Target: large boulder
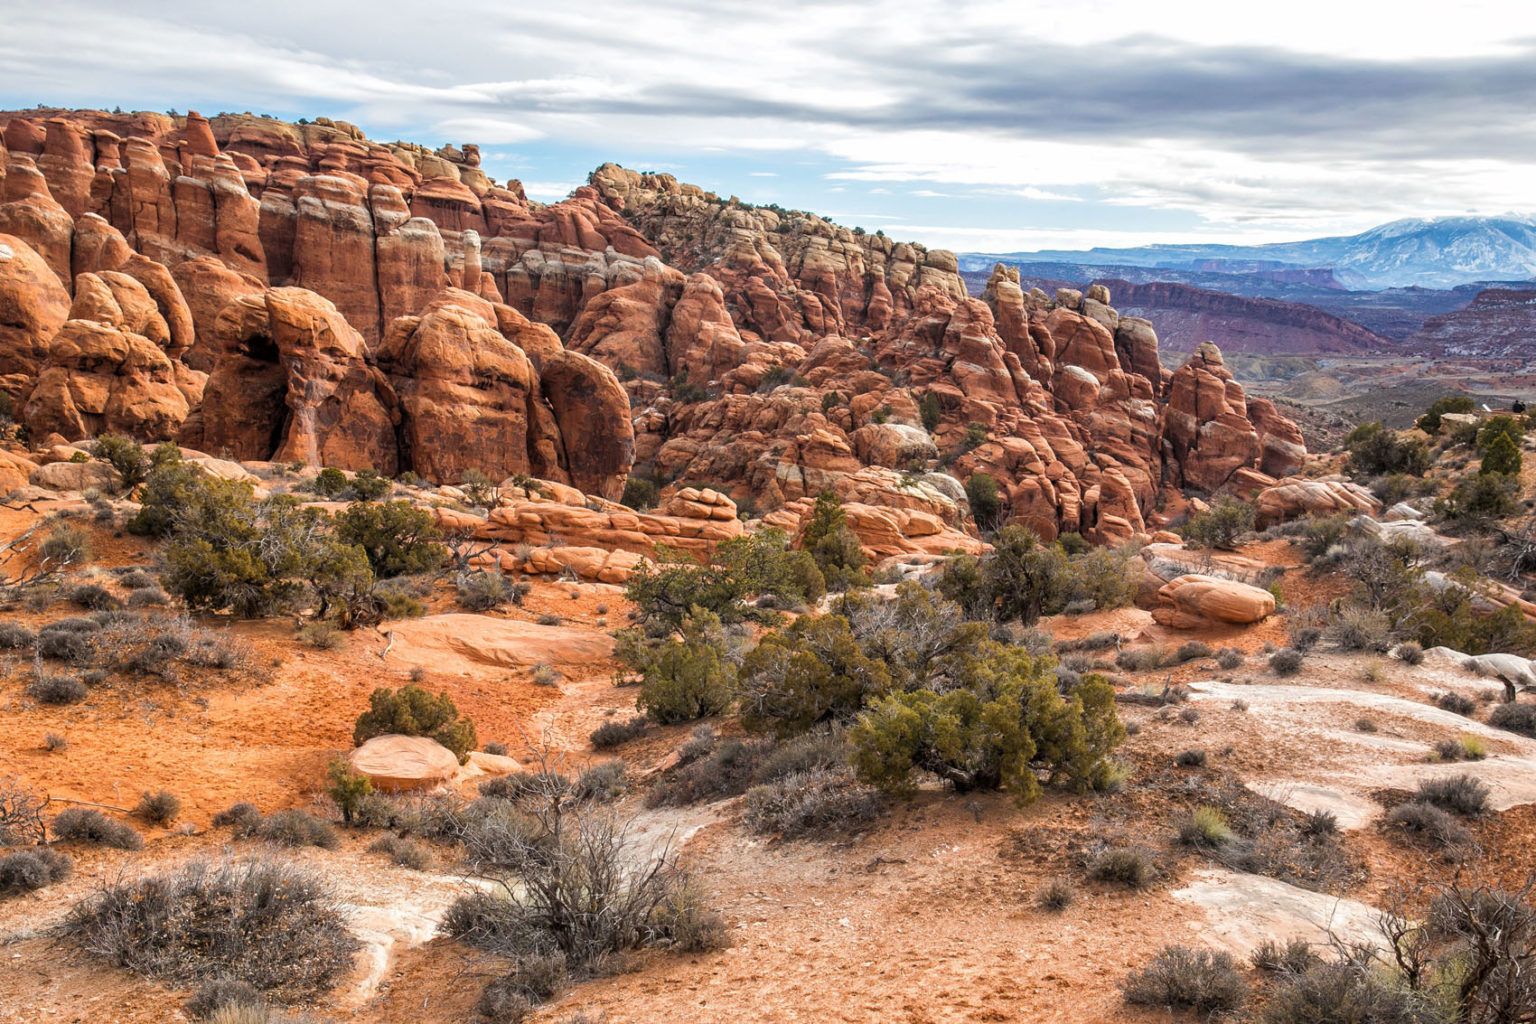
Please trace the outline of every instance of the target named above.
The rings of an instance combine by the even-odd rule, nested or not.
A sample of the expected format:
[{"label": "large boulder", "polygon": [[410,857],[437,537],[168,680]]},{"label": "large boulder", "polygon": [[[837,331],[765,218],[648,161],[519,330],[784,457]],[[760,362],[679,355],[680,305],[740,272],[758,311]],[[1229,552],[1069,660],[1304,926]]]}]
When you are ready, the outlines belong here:
[{"label": "large boulder", "polygon": [[1274,612],[1276,603],[1272,593],[1252,585],[1205,575],[1191,574],[1174,578],[1159,590],[1159,606],[1152,611],[1154,619],[1161,624],[1172,628],[1194,629],[1215,625],[1246,625],[1259,622]]},{"label": "large boulder", "polygon": [[1255,498],[1257,527],[1262,528],[1306,516],[1324,516],[1342,513],[1376,515],[1382,504],[1366,489],[1355,483],[1341,480],[1290,480],[1262,489]]},{"label": "large boulder", "polygon": [[12,235],[0,234],[0,388],[15,399],[25,396],[48,352],[51,341],[68,318],[71,300],[61,281],[39,254],[23,240]]},{"label": "large boulder", "polygon": [[348,760],[353,770],[369,779],[375,789],[391,792],[433,788],[450,782],[459,770],[459,758],[432,738],[392,735],[375,736],[349,753]]}]

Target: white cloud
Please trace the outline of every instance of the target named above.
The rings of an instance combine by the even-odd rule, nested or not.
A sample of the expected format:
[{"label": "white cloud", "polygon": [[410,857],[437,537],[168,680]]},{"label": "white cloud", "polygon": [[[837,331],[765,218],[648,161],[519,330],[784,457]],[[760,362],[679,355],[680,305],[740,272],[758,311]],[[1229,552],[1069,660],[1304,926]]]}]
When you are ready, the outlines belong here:
[{"label": "white cloud", "polygon": [[[1207,0],[1035,0],[888,0],[877,17],[857,1],[656,0],[636,19],[631,0],[591,0],[579,5],[508,5],[497,0],[443,0],[429,14],[394,0],[271,0],[255,6],[164,0],[151,5],[91,0],[0,0],[0,95],[11,102],[288,111],[352,119],[374,136],[524,146],[550,145],[837,164],[833,177],[877,193],[958,202],[980,196],[1109,208],[1133,235],[1164,210],[1193,214],[1189,238],[1349,231],[1397,216],[1531,208],[1536,165],[1535,5],[1502,0],[1398,0],[1385,15],[1380,4],[1306,0],[1214,10]],[[742,54],[761,51],[768,40],[774,57],[743,73]],[[548,197],[574,186],[547,180],[527,187]]]}]

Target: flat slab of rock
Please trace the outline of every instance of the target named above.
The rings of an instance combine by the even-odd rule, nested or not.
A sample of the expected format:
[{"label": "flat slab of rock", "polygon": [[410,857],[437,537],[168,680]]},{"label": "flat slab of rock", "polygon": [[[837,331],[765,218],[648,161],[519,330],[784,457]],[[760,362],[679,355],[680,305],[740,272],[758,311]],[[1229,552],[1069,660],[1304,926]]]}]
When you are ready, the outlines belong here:
[{"label": "flat slab of rock", "polygon": [[1205,920],[1193,926],[1199,939],[1216,948],[1226,950],[1243,960],[1264,941],[1298,939],[1320,945],[1329,942],[1330,935],[1347,942],[1377,945],[1383,942],[1376,924],[1381,911],[1364,903],[1303,889],[1267,877],[1218,869],[1196,870],[1190,884],[1172,893],[1174,899],[1197,905],[1204,911]]},{"label": "flat slab of rock", "polygon": [[404,663],[430,666],[436,671],[471,674],[491,668],[520,669],[543,663],[552,665],[589,663],[609,658],[613,650],[613,638],[591,629],[562,626],[544,626],[529,622],[464,613],[448,613],[397,622],[390,627],[396,638],[390,658]]},{"label": "flat slab of rock", "polygon": [[384,735],[369,740],[351,752],[348,759],[354,770],[368,778],[376,789],[390,792],[435,787],[453,779],[459,769],[458,759],[452,752],[430,738],[393,735]]}]

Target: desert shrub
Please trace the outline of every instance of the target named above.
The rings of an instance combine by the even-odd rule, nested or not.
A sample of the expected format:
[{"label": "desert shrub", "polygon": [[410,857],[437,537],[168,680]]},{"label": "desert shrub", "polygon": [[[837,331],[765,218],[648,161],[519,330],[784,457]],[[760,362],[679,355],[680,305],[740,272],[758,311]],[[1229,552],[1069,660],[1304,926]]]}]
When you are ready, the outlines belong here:
[{"label": "desert shrub", "polygon": [[647,806],[677,806],[716,800],[744,793],[754,781],[758,767],[770,748],[766,741],[728,739],[711,743],[708,749],[687,760],[665,774],[646,794]]},{"label": "desert shrub", "polygon": [[1151,851],[1139,846],[1112,846],[1100,850],[1089,858],[1087,868],[1089,878],[1096,881],[1111,882],[1135,889],[1147,888],[1161,875],[1156,860]]},{"label": "desert shrub", "polygon": [[326,793],[341,812],[344,824],[350,826],[356,824],[362,806],[372,793],[372,783],[368,777],[354,770],[344,758],[335,758],[328,767]]},{"label": "desert shrub", "polygon": [[1064,612],[1075,604],[1085,611],[1113,609],[1129,605],[1135,596],[1136,578],[1129,569],[1130,553],[1128,549],[1113,549],[1106,547],[1094,547],[1080,554],[1070,556],[1068,565],[1067,602],[1063,607]]},{"label": "desert shrub", "polygon": [[1176,650],[1172,659],[1173,663],[1181,664],[1189,661],[1212,657],[1214,653],[1213,649],[1206,643],[1199,641],[1187,641]]},{"label": "desert shrub", "polygon": [[131,609],[140,609],[154,607],[162,607],[170,604],[170,598],[168,594],[156,586],[131,590],[126,599],[126,606]]},{"label": "desert shrub", "polygon": [[1506,434],[1501,433],[1494,436],[1485,447],[1481,442],[1481,434],[1479,447],[1481,458],[1479,473],[1483,475],[1493,474],[1516,478],[1521,470],[1523,460],[1518,442],[1512,439]]},{"label": "desert shrub", "polygon": [[1041,887],[1036,894],[1035,903],[1043,909],[1059,912],[1066,909],[1076,899],[1076,890],[1068,879],[1058,877],[1051,880]]},{"label": "desert shrub", "polygon": [[68,523],[63,523],[52,528],[38,550],[41,560],[51,568],[58,569],[68,566],[84,565],[92,559],[92,548],[89,536],[80,528]]},{"label": "desert shrub", "polygon": [[135,808],[134,814],[146,821],[158,825],[165,825],[173,821],[181,811],[181,802],[179,798],[167,790],[163,789],[155,792],[145,791]]},{"label": "desert shrub", "polygon": [[551,769],[541,769],[530,771],[517,771],[482,782],[477,788],[482,797],[515,802],[530,797],[548,797],[553,794],[562,796],[572,791],[573,783],[569,777]]},{"label": "desert shrub", "polygon": [[348,479],[343,471],[334,467],[326,467],[319,471],[311,485],[313,491],[318,495],[328,498],[339,498],[348,490]]},{"label": "desert shrub", "polygon": [[0,650],[17,650],[31,648],[36,642],[37,636],[34,631],[18,623],[10,622],[0,622]]},{"label": "desert shrub", "polygon": [[647,731],[648,721],[644,715],[637,715],[624,720],[610,720],[597,727],[590,735],[590,741],[593,747],[600,750],[610,749],[637,738]]},{"label": "desert shrub", "polygon": [[13,895],[37,890],[68,878],[72,871],[72,861],[63,854],[45,847],[10,852],[0,857],[0,896]]},{"label": "desert shrub", "polygon": [[76,703],[85,699],[88,695],[88,688],[75,676],[36,671],[24,690],[28,696],[42,704],[53,705],[64,705]]},{"label": "desert shrub", "polygon": [[635,510],[645,511],[655,507],[659,499],[660,482],[653,477],[636,474],[632,474],[627,478],[620,503]]},{"label": "desert shrub", "polygon": [[1536,737],[1536,705],[1528,704],[1505,703],[1494,707],[1489,716],[1488,721],[1490,725],[1532,737]]},{"label": "desert shrub", "polygon": [[500,742],[492,741],[484,744],[483,749],[484,753],[497,756],[507,756],[509,752],[509,747],[505,744]]},{"label": "desert shrub", "polygon": [[1399,645],[1394,649],[1393,654],[1401,660],[1410,665],[1416,666],[1422,664],[1424,657],[1424,648],[1417,642],[1410,641]]},{"label": "desert shrub", "polygon": [[349,493],[357,501],[376,501],[389,495],[393,488],[391,481],[370,468],[363,468],[355,474],[350,484]]},{"label": "desert shrub", "polygon": [[1199,547],[1234,550],[1238,547],[1242,537],[1254,530],[1255,512],[1253,506],[1234,497],[1224,495],[1211,504],[1208,510],[1196,513],[1179,529],[1186,542]]},{"label": "desert shrub", "polygon": [[1192,748],[1181,752],[1174,758],[1177,766],[1187,768],[1197,768],[1204,767],[1207,762],[1207,754],[1204,749]]},{"label": "desert shrub", "polygon": [[1450,494],[1435,502],[1435,514],[1454,525],[1476,529],[1485,527],[1494,520],[1511,516],[1517,509],[1517,478],[1499,473],[1491,472],[1472,475],[1458,481]]},{"label": "desert shrub", "polygon": [[721,619],[711,612],[700,609],[682,621],[680,637],[666,639],[657,648],[647,651],[639,666],[642,678],[637,707],[652,720],[662,724],[675,724],[723,712],[733,699],[737,669],[722,655],[725,648]]},{"label": "desert shrub", "polygon": [[1315,839],[1338,836],[1339,828],[1337,815],[1332,812],[1323,809],[1319,809],[1303,814],[1299,827],[1300,833],[1306,837]]},{"label": "desert shrub", "polygon": [[1428,406],[1425,413],[1416,420],[1415,424],[1419,429],[1432,436],[1438,433],[1441,427],[1441,417],[1446,413],[1456,413],[1461,414],[1473,412],[1474,402],[1471,397],[1463,395],[1451,395],[1437,399]]},{"label": "desert shrub", "polygon": [[1335,611],[1324,631],[1324,636],[1340,649],[1350,651],[1386,651],[1392,646],[1394,630],[1392,621],[1385,611],[1352,603],[1346,603]]},{"label": "desert shrub", "polygon": [[354,503],[335,518],[335,534],[341,544],[362,548],[375,576],[381,579],[427,571],[441,565],[448,557],[432,514],[405,501]]},{"label": "desert shrub", "polygon": [[1196,808],[1180,828],[1179,835],[1180,842],[1186,845],[1206,849],[1220,846],[1235,837],[1233,831],[1225,816],[1219,808],[1206,805]]},{"label": "desert shrub", "polygon": [[712,753],[716,748],[719,736],[713,726],[706,723],[695,726],[692,730],[688,739],[678,749],[678,763],[685,765]]},{"label": "desert shrub", "polygon": [[751,731],[775,730],[782,735],[792,735],[825,721],[847,719],[857,712],[870,697],[890,687],[890,676],[885,664],[867,655],[858,642],[846,617],[830,615],[803,616],[783,631],[766,634],[743,659],[737,678],[742,722]]},{"label": "desert shrub", "polygon": [[1116,667],[1129,672],[1151,671],[1165,666],[1170,660],[1170,652],[1165,648],[1156,645],[1147,647],[1125,648],[1118,652],[1115,661]]},{"label": "desert shrub", "polygon": [[1007,514],[1007,504],[1001,493],[997,480],[986,472],[975,472],[966,479],[964,488],[973,517],[979,530],[989,533],[1001,526]]},{"label": "desert shrub", "polygon": [[1366,480],[1389,474],[1404,473],[1414,476],[1422,476],[1429,470],[1431,459],[1428,447],[1420,440],[1402,437],[1379,422],[1358,425],[1343,442],[1348,453],[1344,470],[1355,479]]},{"label": "desert shrub", "polygon": [[373,842],[368,848],[370,852],[380,853],[386,856],[396,865],[420,871],[430,870],[435,861],[430,849],[424,844],[411,838],[392,835],[386,835]]},{"label": "desert shrub", "polygon": [[62,661],[72,665],[82,666],[91,664],[97,658],[97,648],[92,634],[100,628],[93,622],[86,628],[66,628],[66,624],[78,621],[68,619],[46,625],[37,636],[36,651],[39,657]]},{"label": "desert shrub", "polygon": [[609,814],[574,809],[560,793],[549,793],[527,811],[522,833],[509,837],[503,882],[495,891],[473,891],[455,901],[443,918],[442,931],[471,945],[522,961],[530,955],[562,954],[570,970],[583,973],[613,955],[634,948],[661,945],[693,952],[722,945],[723,931],[718,916],[704,906],[698,893],[674,866],[668,853],[646,854],[637,850],[629,827]]},{"label": "desert shrub", "polygon": [[1117,647],[1123,639],[1119,633],[1111,631],[1099,631],[1074,640],[1066,640],[1055,643],[1054,648],[1058,653],[1085,651],[1101,651]]},{"label": "desert shrub", "polygon": [[1460,748],[1463,757],[1468,760],[1481,760],[1486,758],[1488,751],[1486,743],[1478,736],[1468,734],[1460,737],[1456,742]]},{"label": "desert shrub", "polygon": [[1415,835],[1436,846],[1446,848],[1462,846],[1470,841],[1470,834],[1454,817],[1435,805],[1421,801],[1412,801],[1398,806],[1388,814],[1386,820],[1388,825]]},{"label": "desert shrub", "polygon": [[65,841],[128,850],[142,849],[143,841],[140,835],[128,825],[108,818],[98,810],[74,806],[61,812],[52,820],[52,830],[56,838]]},{"label": "desert shrub", "polygon": [[629,789],[623,760],[613,759],[588,768],[579,775],[571,791],[577,799],[589,800],[601,803],[613,802],[622,796]]},{"label": "desert shrub", "polygon": [[359,716],[354,729],[354,743],[359,745],[376,736],[391,734],[430,737],[451,751],[464,763],[477,745],[474,723],[468,718],[460,718],[457,709],[445,692],[435,696],[418,686],[408,684],[400,689],[377,688],[371,696],[369,710]]},{"label": "desert shrub", "polygon": [[130,438],[112,434],[103,434],[96,438],[93,447],[95,457],[110,464],[121,476],[124,489],[131,490],[145,479],[150,467],[150,460],[142,445]]},{"label": "desert shrub", "polygon": [[44,742],[44,749],[51,753],[56,752],[60,752],[68,749],[69,745],[67,738],[63,735],[50,732],[46,734]]},{"label": "desert shrub", "polygon": [[543,613],[536,617],[536,623],[542,626],[562,626],[564,621],[560,615],[552,613]]},{"label": "desert shrub", "polygon": [[255,834],[264,819],[258,808],[247,802],[239,802],[224,811],[216,813],[211,820],[213,827],[229,827],[237,837],[248,837]]},{"label": "desert shrub", "polygon": [[73,908],[62,930],[83,952],[138,974],[179,986],[220,978],[243,982],[283,1000],[309,999],[324,991],[349,970],[359,943],[348,930],[343,914],[321,880],[284,863],[257,860],[217,865],[195,862],[166,874],[112,883]]},{"label": "desert shrub", "polygon": [[834,834],[845,835],[863,830],[883,813],[884,801],[878,790],[860,783],[847,768],[820,768],[808,772],[791,774],[747,790],[745,801],[745,821],[749,829],[760,834],[774,834],[786,839]]},{"label": "desert shrub", "polygon": [[1021,526],[1008,526],[999,531],[994,541],[994,549],[981,561],[981,579],[993,616],[997,621],[1008,622],[1016,619],[1027,625],[1033,624],[1042,615],[1057,610],[1065,601],[1071,585],[1071,567],[1061,546],[1042,544],[1034,533]]},{"label": "desert shrub", "polygon": [[149,572],[141,568],[132,568],[120,575],[117,580],[124,588],[132,590],[158,586],[158,580]]},{"label": "desert shrub", "polygon": [[[195,1020],[211,1020],[218,1017],[217,1024],[230,1024],[230,1017],[240,1013],[259,1013],[262,1024],[267,1021],[267,1004],[261,994],[249,983],[238,979],[225,977],[215,977],[201,984],[184,1008],[188,1016]],[[244,1019],[236,1017],[237,1022]]]},{"label": "desert shrub", "polygon": [[1303,661],[1303,656],[1301,652],[1291,648],[1284,648],[1269,656],[1269,667],[1276,675],[1287,676],[1294,675],[1300,671]]},{"label": "desert shrub", "polygon": [[99,584],[82,583],[66,588],[64,593],[65,599],[80,607],[92,610],[106,610],[120,608],[122,603],[108,590]]},{"label": "desert shrub", "polygon": [[1477,710],[1477,702],[1469,696],[1451,691],[1447,691],[1439,694],[1434,698],[1436,705],[1442,709],[1463,716],[1470,716]]},{"label": "desert shrub", "polygon": [[1474,776],[1463,774],[1459,775],[1424,780],[1419,783],[1417,790],[1417,799],[1448,811],[1465,816],[1479,816],[1488,809],[1489,787]]},{"label": "desert shrub", "polygon": [[843,768],[848,764],[849,750],[845,733],[837,729],[818,729],[777,743],[761,757],[754,770],[752,781],[757,784],[776,782],[793,775]]},{"label": "desert shrub", "polygon": [[1307,940],[1296,938],[1283,943],[1272,939],[1266,939],[1256,947],[1249,960],[1255,968],[1264,972],[1299,974],[1320,963],[1322,958]]},{"label": "desert shrub", "polygon": [[1247,985],[1231,955],[1223,951],[1197,950],[1171,944],[1163,948],[1148,965],[1131,973],[1122,984],[1122,991],[1127,1002],[1138,1005],[1184,1009],[1208,1016],[1236,1011],[1247,999]]},{"label": "desert shrub", "polygon": [[1216,652],[1216,661],[1219,668],[1227,671],[1231,671],[1241,667],[1245,659],[1243,653],[1233,648],[1222,648]]},{"label": "desert shrub", "polygon": [[1260,1019],[1264,1024],[1440,1024],[1445,1019],[1430,1000],[1395,982],[1390,976],[1350,962],[1317,963],[1299,970],[1287,965],[1278,969],[1285,973],[1265,1006]]},{"label": "desert shrub", "polygon": [[829,492],[823,492],[817,498],[810,517],[800,537],[800,547],[811,555],[822,575],[828,590],[842,591],[855,587],[868,585],[869,580],[865,570],[866,559],[857,536],[847,524],[846,517],[837,498]]},{"label": "desert shrub", "polygon": [[468,610],[480,612],[492,610],[514,602],[517,596],[514,584],[499,572],[476,571],[459,576],[455,583],[457,599],[460,605]]},{"label": "desert shrub", "polygon": [[268,816],[262,821],[255,834],[259,838],[278,845],[292,848],[311,847],[334,849],[338,841],[334,828],[327,821],[300,809],[285,809]]},{"label": "desert shrub", "polygon": [[1081,791],[1093,788],[1111,768],[1110,754],[1125,736],[1116,712],[1113,688],[1100,677],[1088,677],[1067,697],[1057,691],[1052,660],[1032,656],[1020,650],[993,645],[952,665],[945,690],[922,689],[886,694],[870,702],[849,732],[853,765],[860,780],[892,793],[910,793],[914,768],[933,773],[959,791],[1004,788],[1025,802],[1040,793],[1039,771],[1049,781],[1069,784]]}]

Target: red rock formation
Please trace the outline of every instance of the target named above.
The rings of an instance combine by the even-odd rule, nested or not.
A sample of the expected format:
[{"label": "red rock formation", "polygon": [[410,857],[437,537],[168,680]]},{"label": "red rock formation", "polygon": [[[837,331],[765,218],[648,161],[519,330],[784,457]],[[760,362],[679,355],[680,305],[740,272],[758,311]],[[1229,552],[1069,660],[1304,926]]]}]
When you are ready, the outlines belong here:
[{"label": "red rock formation", "polygon": [[[1211,345],[1173,374],[1162,368],[1157,334],[1147,321],[1119,314],[1103,284],[1049,298],[999,267],[980,300],[968,297],[952,254],[849,230],[811,214],[753,207],[675,180],[604,165],[566,201],[545,206],[485,176],[476,147],[373,143],[354,126],[326,119],[295,125],[254,117],[39,111],[0,116],[6,149],[0,220],[70,288],[78,275],[122,272],[143,286],[165,331],[159,350],[181,394],[195,395],[199,368],[212,374],[182,433],[194,447],[390,470],[411,467],[436,480],[455,480],[471,467],[496,476],[528,472],[613,498],[636,458],[678,484],[714,483],[763,512],[831,490],[850,502],[914,513],[961,531],[972,526],[961,480],[981,471],[997,479],[1011,518],[1050,537],[1067,530],[1114,542],[1151,528],[1176,488],[1253,490],[1296,469],[1304,455],[1299,432],[1267,402],[1248,399]],[[13,300],[32,311],[0,322],[0,363],[13,396],[26,397],[67,311],[56,288],[40,299]],[[79,403],[54,384],[37,397],[38,416],[85,424]]]},{"label": "red rock formation", "polygon": [[59,279],[40,254],[20,238],[0,232],[0,387],[18,406],[28,392],[57,332],[68,318],[71,300]]}]

